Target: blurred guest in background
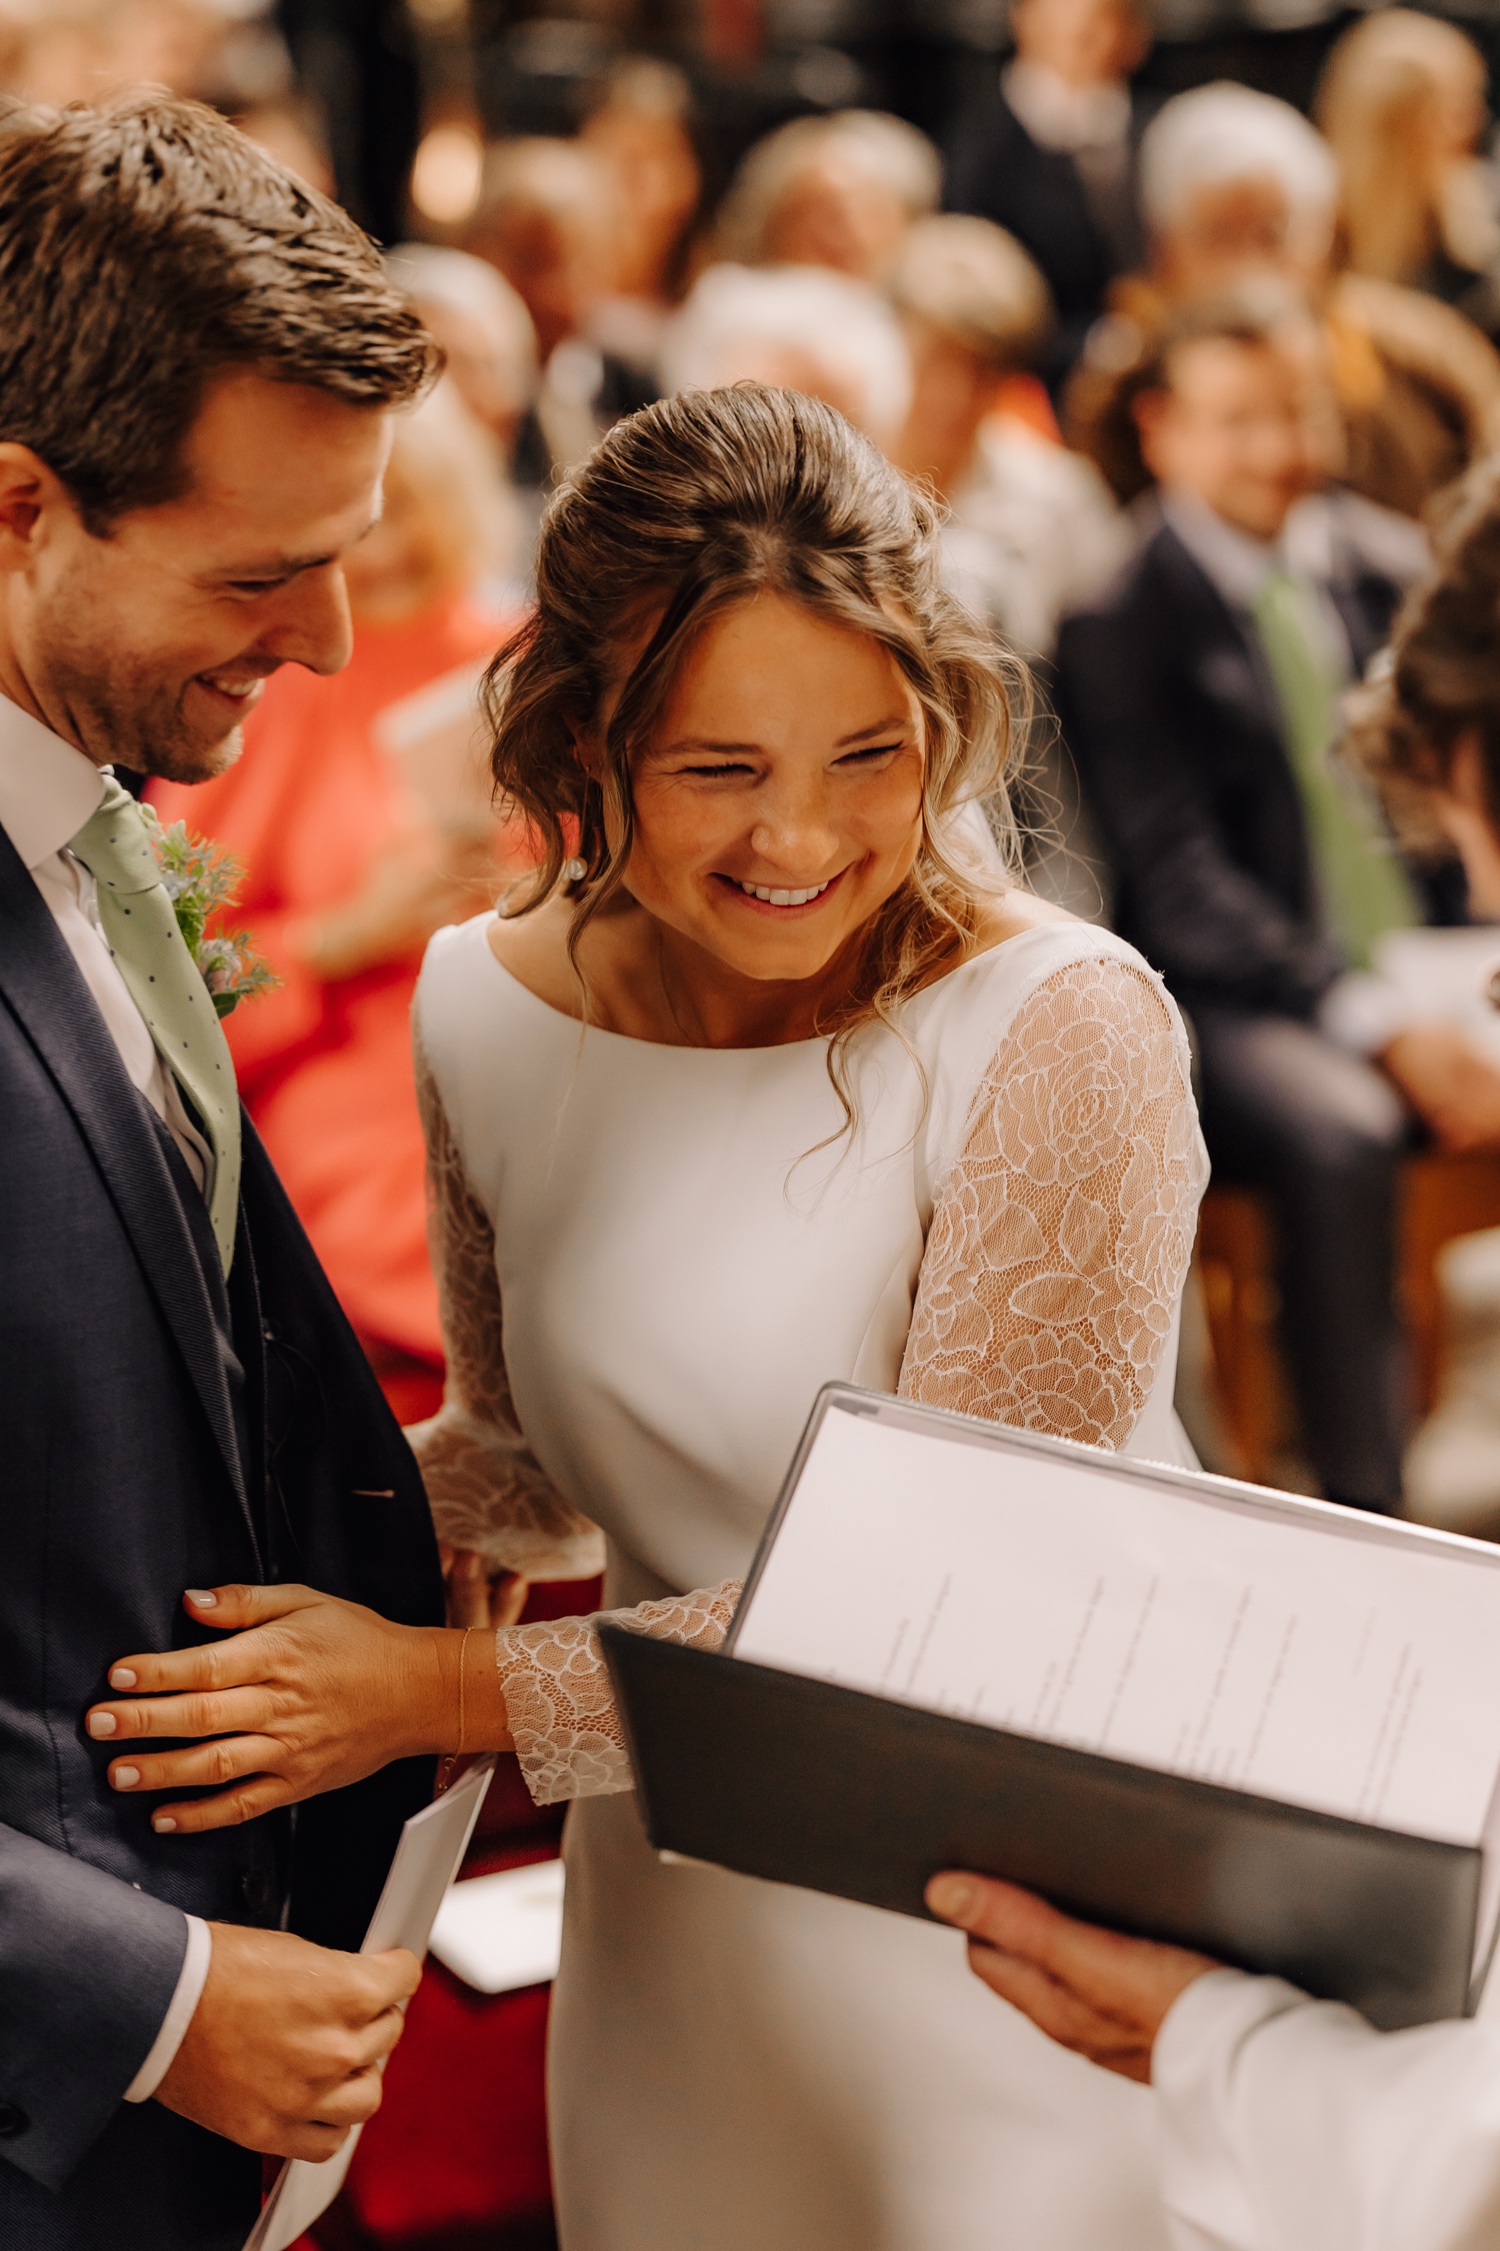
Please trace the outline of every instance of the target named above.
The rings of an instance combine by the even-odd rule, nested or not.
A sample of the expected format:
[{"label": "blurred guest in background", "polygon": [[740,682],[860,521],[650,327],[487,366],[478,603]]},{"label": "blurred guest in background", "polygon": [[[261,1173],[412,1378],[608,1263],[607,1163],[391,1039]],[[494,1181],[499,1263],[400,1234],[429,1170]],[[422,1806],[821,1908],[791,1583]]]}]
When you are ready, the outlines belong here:
[{"label": "blurred guest in background", "polygon": [[131,88],[164,86],[237,112],[288,92],[289,61],[268,0],[10,0],[0,11],[0,86],[26,99],[54,106],[76,101],[99,104]]},{"label": "blurred guest in background", "polygon": [[1227,82],[1176,97],[1152,122],[1142,143],[1142,198],[1151,240],[1150,270],[1114,285],[1110,315],[1095,328],[1069,394],[1066,420],[1078,443],[1095,456],[1121,499],[1134,497],[1109,438],[1118,428],[1119,390],[1137,374],[1166,321],[1181,307],[1260,284],[1296,292],[1317,309],[1327,331],[1338,404],[1347,439],[1347,482],[1372,500],[1416,516],[1430,496],[1500,438],[1500,356],[1469,320],[1439,301],[1393,282],[1331,270],[1339,189],[1337,165],[1322,138],[1290,105]]},{"label": "blurred guest in background", "polygon": [[[929,483],[949,507],[941,532],[944,582],[969,611],[1034,664],[1051,657],[1060,617],[1092,595],[1124,560],[1132,543],[1132,529],[1094,466],[1010,408],[1021,371],[1035,364],[1053,329],[1052,309],[1042,275],[1014,238],[982,218],[953,214],[922,219],[910,231],[890,289],[907,333],[913,364],[913,402],[894,459]],[[1036,696],[1015,715],[1027,738],[1012,786],[1032,888],[1087,919],[1098,919],[1109,886],[1074,771],[1038,680]]]},{"label": "blurred guest in background", "polygon": [[520,295],[533,322],[543,375],[532,425],[522,433],[515,470],[519,483],[537,486],[585,456],[616,418],[650,401],[656,386],[594,340],[595,318],[616,293],[618,228],[613,175],[599,152],[576,141],[527,136],[494,145],[487,154],[481,200],[466,237],[467,248],[490,262]]},{"label": "blurred guest in background", "polygon": [[895,450],[907,423],[912,397],[911,363],[902,329],[884,295],[842,273],[805,265],[764,269],[724,264],[708,267],[668,331],[663,348],[662,377],[667,394],[752,380],[823,399],[870,436],[888,454]]},{"label": "blurred guest in background", "polygon": [[614,223],[610,208],[610,180],[598,157],[575,142],[539,137],[523,137],[497,143],[487,152],[480,203],[469,229],[469,247],[494,265],[523,299],[533,322],[543,365],[557,346],[586,332],[595,305],[609,292],[614,280]]},{"label": "blurred guest in background", "polygon": [[440,1390],[441,1334],[425,1239],[424,1152],[410,1063],[409,1009],[424,946],[435,928],[473,912],[498,888],[495,836],[457,790],[434,789],[413,759],[410,730],[390,725],[431,682],[451,683],[473,726],[477,677],[508,625],[474,599],[475,584],[493,569],[495,464],[488,438],[443,388],[398,426],[382,519],[347,562],[355,648],[347,669],[328,678],[289,666],[271,680],[247,727],[244,757],[218,779],[190,790],[156,783],[151,794],[161,816],[213,837],[244,863],[241,915],[283,981],[279,989],[225,1022],[245,1100],[339,1296],[403,1420],[433,1410]]},{"label": "blurred guest in background", "polygon": [[798,119],[766,137],[749,152],[732,181],[719,214],[714,244],[719,258],[748,266],[790,264],[824,266],[879,287],[888,279],[909,225],[938,206],[942,168],[934,146],[913,126],[891,115],[866,111],[845,111]]},{"label": "blurred guest in background", "polygon": [[1246,313],[1205,309],[1168,332],[1136,405],[1144,452],[1160,488],[1153,532],[1106,596],[1065,623],[1059,643],[1059,706],[1118,876],[1118,922],[1169,980],[1196,1025],[1205,1133],[1218,1175],[1266,1187],[1279,1219],[1283,1327],[1307,1450],[1326,1496],[1351,1505],[1390,1510],[1400,1501],[1406,1394],[1392,1275],[1396,1170],[1416,1113],[1457,1146],[1493,1135],[1500,1076],[1454,1029],[1405,1030],[1341,975],[1368,962],[1379,935],[1421,919],[1422,903],[1372,804],[1327,765],[1340,691],[1381,645],[1422,552],[1402,551],[1402,525],[1361,504],[1307,507],[1323,467],[1304,354],[1277,328]]},{"label": "blurred guest in background", "polygon": [[590,331],[595,342],[634,369],[646,384],[654,378],[665,323],[682,293],[687,236],[699,209],[703,181],[688,125],[692,97],[685,74],[673,66],[648,57],[631,57],[610,75],[602,101],[586,118],[579,137],[602,161],[611,177],[616,229],[613,292],[594,309]]},{"label": "blurred guest in background", "polygon": [[323,118],[316,104],[301,95],[285,95],[255,103],[233,116],[235,126],[296,177],[321,194],[334,199],[336,191],[333,169]]},{"label": "blurred guest in background", "polygon": [[1331,244],[1337,198],[1337,168],[1322,139],[1290,105],[1237,84],[1221,82],[1179,97],[1162,109],[1145,136],[1142,152],[1142,197],[1151,240],[1152,280],[1163,296],[1178,303],[1225,292],[1264,272],[1297,279],[1310,293],[1323,275]]},{"label": "blurred guest in background", "polygon": [[1018,0],[1009,19],[1016,52],[996,86],[962,116],[953,139],[946,201],[953,210],[981,215],[1008,229],[1035,258],[1050,287],[1059,316],[1047,367],[1054,382],[1065,377],[1103,305],[1109,281],[1140,264],[1144,247],[1137,200],[1136,169],[1140,133],[1150,113],[1149,99],[1132,93],[1128,80],[1151,42],[1146,0]]},{"label": "blurred guest in background", "polygon": [[1386,7],[1369,14],[1343,35],[1330,56],[1317,96],[1317,117],[1338,162],[1341,181],[1339,219],[1341,256],[1352,272],[1423,289],[1456,304],[1492,334],[1500,324],[1500,292],[1493,277],[1500,262],[1500,224],[1493,167],[1475,153],[1487,121],[1485,61],[1468,37],[1454,25],[1402,7]]},{"label": "blurred guest in background", "polygon": [[445,352],[447,377],[471,415],[495,437],[508,464],[512,457],[521,425],[533,401],[538,378],[536,333],[527,307],[515,289],[486,261],[447,247],[408,242],[389,252],[386,263],[391,277],[411,296],[426,326]]},{"label": "blurred guest in background", "polygon": [[1036,267],[1013,237],[983,219],[949,214],[921,220],[910,230],[892,279],[891,293],[906,329],[913,362],[913,400],[895,456],[900,467],[927,480],[950,508],[943,532],[945,573],[950,589],[1019,651],[1032,658],[1050,655],[1060,616],[1090,595],[1124,558],[1131,540],[1124,519],[1093,464],[1041,436],[1032,424],[1002,410],[1005,384],[1036,361],[1054,325],[1046,286]]}]

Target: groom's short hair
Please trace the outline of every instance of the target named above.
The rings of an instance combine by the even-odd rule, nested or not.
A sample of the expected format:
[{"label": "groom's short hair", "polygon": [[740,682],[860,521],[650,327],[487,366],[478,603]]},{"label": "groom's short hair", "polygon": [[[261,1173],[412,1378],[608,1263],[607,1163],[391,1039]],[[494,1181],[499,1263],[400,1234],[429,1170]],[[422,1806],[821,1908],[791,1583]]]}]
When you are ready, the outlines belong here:
[{"label": "groom's short hair", "polygon": [[386,278],[376,247],[343,211],[302,183],[216,113],[194,103],[153,95],[106,109],[12,109],[0,122],[0,439],[30,447],[66,486],[90,530],[103,534],[122,513],[179,497],[186,488],[185,445],[208,381],[221,370],[248,367],[276,380],[313,387],[360,407],[400,408],[422,395],[441,360],[409,299]]}]

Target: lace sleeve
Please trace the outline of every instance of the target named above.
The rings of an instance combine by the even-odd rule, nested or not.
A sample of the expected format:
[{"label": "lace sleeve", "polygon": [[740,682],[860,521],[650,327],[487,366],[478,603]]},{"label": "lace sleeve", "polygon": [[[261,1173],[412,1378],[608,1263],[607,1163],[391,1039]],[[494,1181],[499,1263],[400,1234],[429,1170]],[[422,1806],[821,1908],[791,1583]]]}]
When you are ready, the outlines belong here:
[{"label": "lace sleeve", "polygon": [[502,1310],[491,1222],[468,1184],[461,1156],[419,1040],[416,1050],[418,1092],[428,1147],[431,1251],[438,1284],[447,1369],[444,1404],[437,1416],[406,1431],[425,1481],[439,1539],[477,1551],[492,1565],[542,1580],[594,1577],[603,1567],[603,1535],[557,1493],[524,1441],[513,1408],[503,1354]]},{"label": "lace sleeve", "polygon": [[1150,1392],[1189,1262],[1206,1166],[1189,1079],[1185,1039],[1169,1005],[1146,972],[1112,958],[1096,959],[1060,971],[1031,994],[1009,1028],[974,1100],[962,1152],[937,1194],[900,1381],[903,1396],[1112,1449],[1126,1443]]},{"label": "lace sleeve", "polygon": [[706,1649],[718,1649],[727,1632],[740,1591],[740,1582],[726,1582],[718,1587],[591,1618],[576,1617],[503,1629],[496,1636],[496,1652],[504,1686],[510,1729],[529,1790],[536,1803],[552,1803],[566,1798],[621,1793],[635,1786],[597,1629],[603,1618],[613,1618],[651,1636]]}]

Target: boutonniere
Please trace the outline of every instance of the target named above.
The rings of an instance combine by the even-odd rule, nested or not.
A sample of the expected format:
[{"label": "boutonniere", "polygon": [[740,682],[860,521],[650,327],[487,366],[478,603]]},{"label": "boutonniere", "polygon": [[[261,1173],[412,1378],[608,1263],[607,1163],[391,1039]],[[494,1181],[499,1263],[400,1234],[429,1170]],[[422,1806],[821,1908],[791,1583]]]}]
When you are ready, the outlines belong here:
[{"label": "boutonniere", "polygon": [[183,821],[164,828],[150,805],[141,805],[165,890],[173,906],[178,927],[210,994],[218,1016],[225,1019],[241,1001],[277,987],[282,979],[254,950],[248,932],[207,931],[212,917],[234,905],[245,869],[231,854],[217,850],[209,840],[190,833]]}]

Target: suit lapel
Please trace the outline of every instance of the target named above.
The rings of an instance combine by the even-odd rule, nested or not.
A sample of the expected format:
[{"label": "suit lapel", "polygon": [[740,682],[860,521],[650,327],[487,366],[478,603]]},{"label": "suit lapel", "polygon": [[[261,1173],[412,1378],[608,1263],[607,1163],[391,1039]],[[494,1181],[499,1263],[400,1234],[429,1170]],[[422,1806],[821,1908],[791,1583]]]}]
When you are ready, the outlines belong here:
[{"label": "suit lapel", "polygon": [[4,831],[0,827],[0,992],[54,1082],[94,1159],[202,1403],[256,1551],[259,1547],[243,1480],[232,1410],[216,1345],[215,1318],[195,1251],[160,1149],[102,1018],[32,878]]},{"label": "suit lapel", "polygon": [[1289,788],[1297,787],[1286,753],[1280,703],[1257,635],[1250,621],[1237,613],[1169,525],[1163,524],[1156,541],[1155,558],[1167,582],[1170,610],[1184,646],[1196,652],[1201,676],[1206,666],[1215,666],[1223,678],[1214,682],[1214,691],[1223,701],[1237,703],[1245,723],[1261,733]]},{"label": "suit lapel", "polygon": [[1281,796],[1288,838],[1295,838],[1300,861],[1296,879],[1300,913],[1316,915],[1316,884],[1301,790],[1290,760],[1279,699],[1259,639],[1250,621],[1238,615],[1169,525],[1163,522],[1151,546],[1165,590],[1164,614],[1171,618],[1181,647],[1193,652],[1198,687],[1211,699],[1235,711],[1243,730],[1258,742],[1262,782]]}]

